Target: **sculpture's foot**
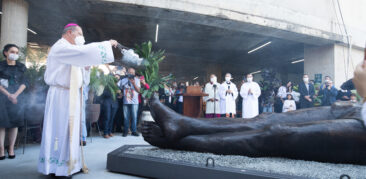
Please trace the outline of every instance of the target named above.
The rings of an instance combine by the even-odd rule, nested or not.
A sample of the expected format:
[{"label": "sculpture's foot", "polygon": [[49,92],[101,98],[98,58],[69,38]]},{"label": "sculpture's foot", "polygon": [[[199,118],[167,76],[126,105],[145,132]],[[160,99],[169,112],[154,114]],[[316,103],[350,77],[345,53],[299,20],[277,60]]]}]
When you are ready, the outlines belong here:
[{"label": "sculpture's foot", "polygon": [[154,98],[150,99],[150,110],[153,117],[155,121],[160,128],[164,135],[167,140],[171,141],[175,141],[188,135],[190,132],[191,127],[189,125],[189,120],[185,120],[187,117],[177,113],[168,107],[164,105],[160,102],[158,98]]},{"label": "sculpture's foot", "polygon": [[163,133],[160,127],[154,122],[146,122],[146,121],[142,123],[142,136],[143,136],[145,141],[154,146],[156,146],[162,148],[168,148],[168,144],[169,144],[168,140],[165,138]]}]

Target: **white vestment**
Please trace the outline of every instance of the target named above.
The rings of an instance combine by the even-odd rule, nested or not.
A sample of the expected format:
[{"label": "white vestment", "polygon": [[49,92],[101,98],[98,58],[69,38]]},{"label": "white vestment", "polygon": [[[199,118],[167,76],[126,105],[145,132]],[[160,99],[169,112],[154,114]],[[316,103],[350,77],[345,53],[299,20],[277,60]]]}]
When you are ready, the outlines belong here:
[{"label": "white vestment", "polygon": [[[81,159],[80,136],[81,104],[81,87],[83,82],[82,67],[113,62],[114,60],[111,44],[107,41],[78,46],[70,44],[67,40],[60,38],[52,47],[48,55],[45,75],[44,77],[45,81],[50,87],[48,91],[45,110],[41,146],[39,158],[38,171],[46,175],[52,173],[58,176],[68,176],[80,171],[82,166]],[[75,101],[70,101],[69,98],[75,96]],[[69,109],[69,105],[74,107]],[[73,114],[68,112],[73,110]],[[71,80],[71,72],[73,75]]]},{"label": "white vestment", "polygon": [[285,112],[292,111],[296,110],[296,104],[294,100],[285,100],[283,104],[283,108],[282,112]]},{"label": "white vestment", "polygon": [[[212,83],[208,83],[205,85],[204,92],[205,93],[209,95],[204,97],[204,101],[206,102],[206,114],[221,114],[220,107],[220,97],[219,92],[220,84],[216,83],[210,84]],[[216,102],[210,101],[208,100],[210,99],[214,99],[218,100]],[[215,89],[214,86],[214,85],[216,85]]]},{"label": "white vestment", "polygon": [[[235,84],[231,82],[228,85],[227,82],[223,82],[220,86],[219,90],[220,98],[220,106],[221,114],[232,113],[232,114],[236,114],[236,103],[235,101],[238,95],[238,91],[236,86]],[[232,92],[232,94],[229,94],[226,92],[229,88]]]},{"label": "white vestment", "polygon": [[277,95],[279,97],[282,99],[286,98],[287,96],[287,88],[284,86],[280,86],[282,87],[279,87]]},{"label": "white vestment", "polygon": [[[242,117],[245,118],[252,118],[258,115],[259,113],[258,98],[261,94],[261,90],[259,86],[256,82],[246,82],[248,83],[244,83],[241,87],[240,94],[243,98],[242,107]],[[248,93],[250,88],[251,92],[251,94]]]}]

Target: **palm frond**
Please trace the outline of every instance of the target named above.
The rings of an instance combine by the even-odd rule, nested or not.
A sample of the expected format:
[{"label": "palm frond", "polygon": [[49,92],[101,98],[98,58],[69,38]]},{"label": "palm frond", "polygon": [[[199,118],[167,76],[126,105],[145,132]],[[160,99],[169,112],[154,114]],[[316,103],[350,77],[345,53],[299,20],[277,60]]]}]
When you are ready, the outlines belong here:
[{"label": "palm frond", "polygon": [[164,87],[168,82],[168,81],[174,79],[173,75],[169,75],[162,77],[159,74],[159,63],[161,63],[165,58],[164,53],[166,52],[163,50],[153,51],[152,48],[152,44],[149,40],[149,42],[144,42],[140,45],[135,45],[136,49],[135,50],[138,55],[146,60],[145,66],[146,68],[142,70],[139,70],[140,75],[141,74],[145,77],[145,81],[150,85],[150,90],[146,90],[142,89],[142,96],[149,98],[156,92],[160,89],[158,88],[164,88]]}]

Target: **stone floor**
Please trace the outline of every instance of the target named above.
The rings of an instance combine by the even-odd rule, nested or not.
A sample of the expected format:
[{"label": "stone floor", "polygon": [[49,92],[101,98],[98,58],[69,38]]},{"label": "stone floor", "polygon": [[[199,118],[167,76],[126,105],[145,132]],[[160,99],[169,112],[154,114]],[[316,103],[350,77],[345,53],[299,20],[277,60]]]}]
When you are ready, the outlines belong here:
[{"label": "stone floor", "polygon": [[[116,179],[136,179],[141,177],[137,177],[110,172],[106,170],[107,154],[123,145],[134,145],[147,144],[142,137],[134,137],[132,136],[124,137],[120,134],[115,134],[117,135],[109,139],[105,139],[99,136],[93,137],[93,141],[87,140],[87,146],[84,148],[86,160],[86,163],[89,169],[89,174],[78,174],[73,176],[73,179],[91,179],[95,178]],[[0,162],[0,179],[39,179],[37,178],[46,179],[50,178],[52,177],[43,176],[37,172],[37,165],[39,153],[40,145],[38,144],[27,144],[24,156],[22,153],[22,148],[20,148],[15,151],[16,155],[16,159],[6,159]]]}]

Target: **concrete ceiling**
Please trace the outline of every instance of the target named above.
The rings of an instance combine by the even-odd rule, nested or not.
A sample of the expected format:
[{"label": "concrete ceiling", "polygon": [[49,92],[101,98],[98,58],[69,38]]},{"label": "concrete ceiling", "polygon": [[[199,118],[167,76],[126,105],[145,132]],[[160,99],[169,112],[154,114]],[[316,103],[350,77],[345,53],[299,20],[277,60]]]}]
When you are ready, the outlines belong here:
[{"label": "concrete ceiling", "polygon": [[[28,33],[28,42],[36,42],[43,45],[51,45],[59,39],[64,25],[70,22],[75,22],[82,26],[87,42],[99,41],[113,38],[127,46],[132,47],[136,44],[146,41],[150,41],[154,42],[156,24],[159,24],[159,34],[158,43],[153,44],[154,49],[165,49],[167,55],[167,59],[162,71],[173,71],[179,73],[175,75],[188,75],[186,69],[196,70],[200,70],[204,64],[211,63],[222,65],[229,65],[254,66],[259,68],[270,67],[277,67],[290,73],[297,73],[304,70],[302,65],[291,65],[289,62],[303,57],[304,44],[302,43],[266,36],[256,35],[256,33],[248,33],[240,31],[236,31],[210,26],[178,20],[176,21],[171,17],[188,15],[183,12],[176,12],[162,9],[90,0],[29,0],[29,28],[37,32],[37,35]],[[272,41],[272,44],[251,54],[246,53],[250,50],[268,41]],[[164,18],[161,14],[172,16],[169,18]],[[243,73],[251,72],[243,68]],[[199,18],[203,18],[201,15],[195,15]],[[195,65],[199,68],[190,68]]]}]

